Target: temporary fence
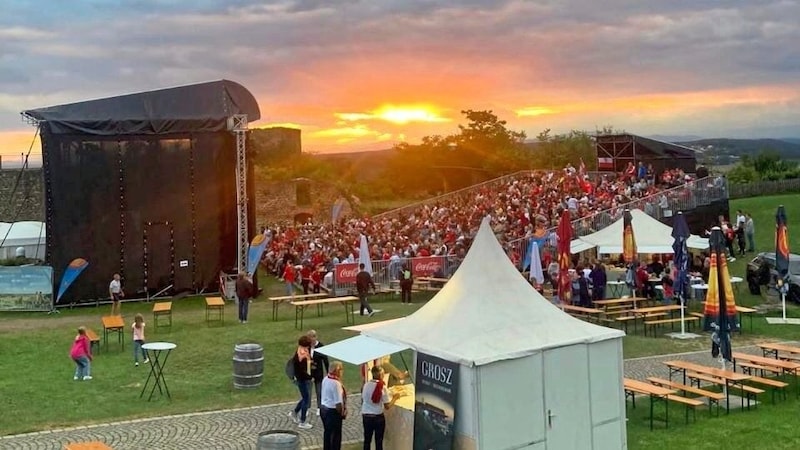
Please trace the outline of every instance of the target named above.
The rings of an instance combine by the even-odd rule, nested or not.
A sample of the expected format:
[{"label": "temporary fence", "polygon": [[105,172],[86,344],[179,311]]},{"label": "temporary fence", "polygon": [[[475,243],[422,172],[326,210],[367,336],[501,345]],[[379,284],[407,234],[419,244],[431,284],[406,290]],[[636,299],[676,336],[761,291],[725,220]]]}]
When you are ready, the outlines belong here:
[{"label": "temporary fence", "polygon": [[[400,279],[401,272],[407,267],[412,271],[414,277],[425,277],[448,278],[456,271],[462,260],[455,255],[435,255],[422,257],[405,258],[390,260],[379,260],[371,262],[373,283],[382,291],[392,289],[392,282]],[[356,294],[356,276],[359,271],[359,262],[346,262],[334,265],[333,276],[332,295]]]},{"label": "temporary fence", "polygon": [[730,183],[730,198],[735,199],[766,195],[774,195],[786,193],[791,193],[800,191],[800,178],[795,179],[791,179],[767,181],[762,181],[744,184],[736,183]]}]

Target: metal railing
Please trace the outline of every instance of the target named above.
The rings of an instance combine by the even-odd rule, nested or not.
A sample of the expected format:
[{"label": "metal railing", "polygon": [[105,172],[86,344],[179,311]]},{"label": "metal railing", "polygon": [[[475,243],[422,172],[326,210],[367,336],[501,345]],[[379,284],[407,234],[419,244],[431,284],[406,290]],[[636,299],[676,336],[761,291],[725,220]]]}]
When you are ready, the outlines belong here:
[{"label": "metal railing", "polygon": [[[391,286],[391,282],[400,279],[400,275],[403,265],[408,264],[409,268],[413,266],[415,260],[420,259],[428,259],[431,257],[418,257],[414,258],[405,258],[398,260],[383,260],[371,261],[373,282],[383,290],[388,290]],[[336,266],[333,267],[333,283],[331,287],[331,295],[344,295],[356,293],[356,282],[343,282],[337,279],[336,274]],[[440,274],[435,274],[447,279],[454,274],[463,259],[455,255],[442,256],[443,265]],[[415,275],[416,279],[420,275]]]}]

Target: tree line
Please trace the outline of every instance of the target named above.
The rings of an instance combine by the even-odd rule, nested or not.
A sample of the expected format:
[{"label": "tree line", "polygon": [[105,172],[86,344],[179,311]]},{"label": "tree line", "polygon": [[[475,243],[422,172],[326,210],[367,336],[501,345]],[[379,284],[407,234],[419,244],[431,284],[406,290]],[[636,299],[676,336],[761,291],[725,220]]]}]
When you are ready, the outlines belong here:
[{"label": "tree line", "polygon": [[[257,142],[250,144],[258,155],[255,171],[257,180],[266,181],[288,180],[301,177],[327,182],[363,200],[408,199],[425,198],[519,171],[537,169],[563,169],[568,163],[577,166],[582,159],[588,171],[595,170],[596,156],[593,141],[588,133],[575,130],[565,134],[555,134],[547,129],[538,134],[534,140],[528,140],[526,132],[509,129],[508,124],[490,110],[463,110],[463,122],[454,134],[424,136],[418,144],[401,143],[375,157],[374,164],[368,163],[370,170],[368,176],[360,177],[354,183],[357,168],[351,162],[360,158],[362,166],[370,157],[342,159],[323,158],[318,155],[302,153],[298,155],[278,152],[264,152]],[[604,132],[614,131],[607,127]]]}]

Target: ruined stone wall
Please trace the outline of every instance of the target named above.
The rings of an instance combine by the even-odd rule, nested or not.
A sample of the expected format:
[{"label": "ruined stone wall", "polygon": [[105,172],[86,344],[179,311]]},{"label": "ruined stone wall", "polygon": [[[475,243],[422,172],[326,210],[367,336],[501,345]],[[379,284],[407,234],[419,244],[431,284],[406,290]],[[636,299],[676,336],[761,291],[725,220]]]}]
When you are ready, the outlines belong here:
[{"label": "ruined stone wall", "polygon": [[[43,172],[41,168],[30,168],[23,171],[19,169],[0,169],[0,222],[27,221],[45,221]],[[19,177],[19,182],[15,191],[14,188]]]}]

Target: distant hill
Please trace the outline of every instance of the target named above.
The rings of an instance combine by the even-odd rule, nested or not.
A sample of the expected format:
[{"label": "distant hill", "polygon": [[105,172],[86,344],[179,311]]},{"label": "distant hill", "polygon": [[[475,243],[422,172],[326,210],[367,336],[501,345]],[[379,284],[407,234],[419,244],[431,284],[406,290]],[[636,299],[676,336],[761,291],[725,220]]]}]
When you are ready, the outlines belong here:
[{"label": "distant hill", "polygon": [[702,148],[706,154],[740,156],[747,154],[756,154],[763,150],[767,149],[776,151],[781,157],[789,159],[800,159],[800,139],[795,139],[794,142],[778,139],[738,139],[716,138],[714,139],[704,139],[679,142],[679,144],[695,148]]},{"label": "distant hill", "polygon": [[655,135],[644,136],[644,137],[655,140],[663,142],[674,143],[696,141],[704,139],[700,136],[692,135],[659,135],[657,134]]},{"label": "distant hill", "polygon": [[791,143],[800,145],[800,138],[781,138],[780,140]]}]

